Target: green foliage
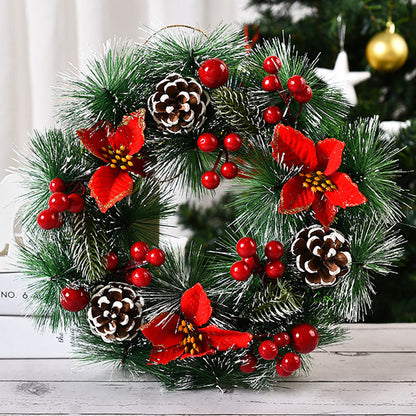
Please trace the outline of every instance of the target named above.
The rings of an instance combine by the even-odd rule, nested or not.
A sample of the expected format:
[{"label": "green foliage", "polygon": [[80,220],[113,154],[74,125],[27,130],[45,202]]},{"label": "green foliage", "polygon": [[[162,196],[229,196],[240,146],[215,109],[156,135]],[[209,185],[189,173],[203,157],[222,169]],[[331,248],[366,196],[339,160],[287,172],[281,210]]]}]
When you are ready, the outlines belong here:
[{"label": "green foliage", "polygon": [[27,311],[33,318],[37,326],[41,329],[48,327],[54,331],[63,330],[72,326],[80,322],[80,316],[83,312],[78,313],[68,312],[61,307],[59,301],[59,296],[62,289],[66,284],[80,282],[80,277],[76,271],[72,266],[72,262],[67,241],[58,234],[53,241],[32,238],[25,240],[25,247],[21,247],[18,266],[20,271],[30,280],[27,289],[28,298]]},{"label": "green foliage", "polygon": [[108,232],[103,226],[99,226],[99,222],[103,222],[103,216],[99,213],[98,209],[94,209],[88,203],[82,212],[76,215],[71,217],[71,226],[70,245],[71,257],[73,261],[73,266],[82,277],[83,280],[89,283],[97,282],[103,278],[106,268],[105,255],[110,251],[108,246],[106,237]]},{"label": "green foliage", "polygon": [[239,134],[254,136],[259,135],[262,129],[264,129],[265,125],[262,115],[258,107],[256,107],[255,103],[250,102],[247,94],[242,91],[225,87],[221,87],[213,91],[211,98],[214,107],[219,111],[226,121],[230,130]]},{"label": "green foliage", "polygon": [[265,289],[256,293],[253,299],[252,305],[250,307],[251,312],[250,316],[254,323],[275,322],[280,324],[291,317],[291,315],[298,314],[302,311],[301,300],[300,295],[290,290],[284,282],[277,281],[275,285],[269,285],[265,287]]},{"label": "green foliage", "polygon": [[370,119],[359,119],[354,124],[345,126],[339,132],[337,138],[344,141],[346,145],[343,154],[343,161],[340,170],[348,173],[366,197],[369,202],[362,207],[371,215],[372,210],[374,216],[387,223],[395,223],[402,218],[402,206],[404,199],[404,192],[396,183],[397,177],[402,173],[397,160],[397,156],[400,150],[393,141],[384,136],[380,130],[377,117]]},{"label": "green foliage", "polygon": [[226,193],[220,198],[213,199],[210,205],[199,205],[195,203],[187,203],[181,204],[178,208],[178,224],[184,227],[192,232],[186,246],[186,253],[189,253],[191,246],[201,247],[202,252],[206,253],[215,249],[217,240],[223,236],[226,230],[228,224],[232,222],[236,214],[235,209],[230,205],[233,199],[231,193]]},{"label": "green foliage", "polygon": [[97,123],[105,120],[116,126],[121,122],[123,116],[145,106],[148,92],[148,87],[145,76],[146,66],[140,49],[133,42],[109,42],[106,46],[101,57],[90,60],[87,64],[86,70],[82,72],[77,70],[72,74],[67,74],[62,77],[61,94],[64,99],[63,104],[60,108],[60,118],[68,130],[72,132],[81,128],[90,128]]},{"label": "green foliage", "polygon": [[132,194],[121,201],[110,209],[106,217],[106,224],[111,224],[111,228],[106,235],[109,242],[109,246],[118,253],[129,253],[131,245],[137,241],[146,241],[148,244],[157,246],[160,238],[160,223],[175,212],[172,203],[172,195],[164,188],[150,177],[147,178],[138,180]]},{"label": "green foliage", "polygon": [[231,72],[238,67],[246,52],[244,40],[241,31],[228,25],[222,24],[209,33],[190,28],[184,30],[172,28],[174,30],[162,30],[151,35],[145,43],[145,59],[149,78],[149,83],[155,85],[162,79],[170,73],[177,72],[186,77],[192,77],[197,79],[199,66],[207,59],[215,57],[224,60]]}]

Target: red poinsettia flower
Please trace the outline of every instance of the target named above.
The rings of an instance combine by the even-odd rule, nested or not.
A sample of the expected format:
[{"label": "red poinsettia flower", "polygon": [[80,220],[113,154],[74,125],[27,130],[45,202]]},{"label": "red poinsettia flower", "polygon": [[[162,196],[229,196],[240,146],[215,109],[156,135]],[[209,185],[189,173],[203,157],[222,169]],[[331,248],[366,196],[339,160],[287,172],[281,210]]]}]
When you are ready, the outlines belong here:
[{"label": "red poinsettia flower", "polygon": [[102,166],[94,173],[89,182],[89,187],[91,191],[91,195],[95,198],[100,210],[104,213],[117,202],[121,200],[126,196],[131,194],[133,190],[133,180],[129,173],[130,172],[144,176],[144,159],[136,155],[142,147],[144,143],[145,115],[145,109],[141,109],[123,117],[122,121],[116,129],[109,122],[103,122],[99,124],[91,129],[86,129],[78,130],[77,133],[87,150],[97,157],[108,163],[108,165]]},{"label": "red poinsettia flower", "polygon": [[334,138],[327,138],[315,144],[312,140],[306,137],[300,132],[290,127],[279,124],[275,130],[272,142],[273,156],[278,162],[289,168],[296,167],[302,167],[301,172],[284,184],[280,196],[279,213],[290,214],[308,210],[311,205],[315,213],[315,217],[327,229],[333,221],[337,212],[337,207],[345,208],[362,204],[367,201],[366,197],[359,191],[358,187],[347,174],[338,171],[342,161],[342,154],[345,143]]},{"label": "red poinsettia flower", "polygon": [[231,348],[246,348],[253,336],[249,333],[221,329],[214,325],[206,325],[212,314],[211,302],[208,298],[201,284],[198,283],[183,293],[180,309],[182,316],[166,312],[159,315],[149,322],[141,327],[142,332],[152,343],[154,347],[151,352],[150,358],[151,364],[166,364],[178,358],[198,357],[208,355],[215,354],[215,350],[225,351]]}]

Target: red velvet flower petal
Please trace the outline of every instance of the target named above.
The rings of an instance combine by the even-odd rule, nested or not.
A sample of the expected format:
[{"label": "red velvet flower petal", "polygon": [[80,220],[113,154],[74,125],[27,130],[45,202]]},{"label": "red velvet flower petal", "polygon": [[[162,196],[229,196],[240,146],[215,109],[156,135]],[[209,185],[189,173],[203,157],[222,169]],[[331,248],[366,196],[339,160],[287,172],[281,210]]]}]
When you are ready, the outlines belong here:
[{"label": "red velvet flower petal", "polygon": [[178,332],[177,330],[180,320],[179,315],[166,312],[160,314],[152,320],[140,328],[144,335],[154,346],[161,347],[165,349],[172,347],[172,346],[180,344],[184,337],[184,333]]},{"label": "red velvet flower petal", "polygon": [[208,298],[201,284],[197,283],[191,288],[184,292],[181,301],[181,311],[187,321],[191,323],[197,327],[199,327],[207,323],[211,316],[212,312],[211,302]]},{"label": "red velvet flower petal", "polygon": [[138,152],[142,147],[144,143],[145,115],[145,109],[141,109],[123,117],[122,121],[114,133],[114,134],[109,137],[109,141],[113,148],[114,149],[119,149],[123,144],[128,150],[128,154],[132,155]]},{"label": "red velvet flower petal", "polygon": [[85,129],[77,130],[77,133],[82,142],[89,152],[90,152],[97,157],[105,161],[109,160],[103,156],[102,147],[107,148],[109,144],[108,137],[110,129],[110,124],[106,122],[102,122],[90,129]]},{"label": "red velvet flower petal", "polygon": [[231,348],[247,348],[249,342],[252,340],[253,336],[249,333],[245,332],[241,332],[229,330],[225,330],[221,329],[214,325],[210,325],[204,328],[200,328],[199,331],[203,336],[207,338],[210,345],[215,348],[221,351],[227,350]]},{"label": "red velvet flower petal", "polygon": [[271,143],[273,150],[272,155],[278,163],[281,163],[288,168],[305,166],[305,171],[314,171],[318,164],[314,142],[305,136],[300,132],[288,126],[278,124],[275,129],[273,138]]},{"label": "red velvet flower petal", "polygon": [[89,187],[91,190],[91,195],[95,198],[100,210],[104,213],[116,203],[132,193],[133,187],[133,181],[129,174],[117,168],[112,168],[109,166],[101,166],[92,176],[89,182]]},{"label": "red velvet flower petal", "polygon": [[315,213],[315,217],[327,230],[334,220],[337,212],[337,208],[327,199],[325,195],[329,193],[324,194],[320,192],[317,192],[312,207]]},{"label": "red velvet flower petal", "polygon": [[176,359],[184,352],[184,347],[179,345],[174,345],[171,347],[166,349],[160,347],[156,347],[152,349],[149,359],[150,360],[149,365],[159,364],[166,365],[171,361]]},{"label": "red velvet flower petal", "polygon": [[131,162],[133,163],[133,167],[129,167],[129,171],[139,175],[143,177],[146,177],[145,166],[146,160],[144,156],[139,155],[139,157],[132,156]]},{"label": "red velvet flower petal", "polygon": [[318,142],[316,146],[316,152],[318,160],[318,165],[319,169],[323,171],[323,174],[327,176],[332,174],[337,171],[341,164],[342,160],[342,153],[345,146],[345,143],[341,141],[334,138],[330,139],[329,138]]},{"label": "red velvet flower petal", "polygon": [[315,197],[315,195],[310,188],[303,187],[304,177],[299,176],[295,176],[285,183],[281,191],[278,212],[284,214],[292,214],[303,211],[308,209],[312,203]]},{"label": "red velvet flower petal", "polygon": [[367,201],[366,197],[360,192],[358,186],[351,179],[347,174],[339,172],[335,172],[333,175],[329,176],[330,180],[337,186],[337,190],[330,191],[325,193],[326,196],[331,203],[337,206],[344,208],[351,206],[355,206],[363,204]]}]

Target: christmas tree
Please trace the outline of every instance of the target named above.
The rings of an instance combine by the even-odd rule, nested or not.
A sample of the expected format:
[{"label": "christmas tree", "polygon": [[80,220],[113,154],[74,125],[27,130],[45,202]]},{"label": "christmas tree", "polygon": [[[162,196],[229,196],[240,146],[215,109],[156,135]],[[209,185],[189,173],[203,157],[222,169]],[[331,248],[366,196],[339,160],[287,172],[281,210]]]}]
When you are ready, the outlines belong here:
[{"label": "christmas tree", "polygon": [[[67,75],[61,88],[62,98],[57,129],[32,134],[30,155],[21,162],[25,189],[22,223],[25,238],[18,265],[30,281],[30,307],[38,326],[72,331],[74,351],[86,362],[108,362],[136,375],[146,372],[158,377],[169,389],[239,386],[261,389],[310,367],[310,351],[342,340],[346,332],[341,322],[361,320],[371,307],[375,276],[388,274],[402,253],[403,241],[396,227],[402,216],[403,190],[394,181],[399,173],[396,147],[380,130],[377,117],[345,122],[349,108],[339,91],[323,83],[316,75],[316,62],[297,52],[289,39],[275,38],[250,51],[241,32],[225,25],[209,33],[187,27],[164,29],[151,35],[143,45],[125,42],[109,43],[101,57],[91,60],[86,71]],[[167,232],[157,226],[175,210],[170,196],[180,188],[194,196],[211,192],[230,180],[234,217],[212,251],[204,252],[194,243],[184,254],[169,242]]]}]

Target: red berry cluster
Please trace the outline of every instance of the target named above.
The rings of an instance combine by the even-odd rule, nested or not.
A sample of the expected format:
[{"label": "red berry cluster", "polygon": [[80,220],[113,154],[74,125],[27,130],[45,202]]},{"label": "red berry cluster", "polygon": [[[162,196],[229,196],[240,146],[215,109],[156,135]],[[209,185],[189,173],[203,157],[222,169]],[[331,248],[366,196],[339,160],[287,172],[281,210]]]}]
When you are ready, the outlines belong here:
[{"label": "red berry cluster", "polygon": [[283,276],[285,269],[285,265],[280,259],[284,252],[284,247],[280,242],[273,240],[267,243],[264,250],[267,259],[262,266],[262,264],[257,254],[257,245],[254,239],[247,237],[243,237],[237,242],[236,249],[242,260],[236,262],[231,266],[230,273],[235,280],[244,281],[248,279],[252,273],[265,274],[271,279],[277,279]]},{"label": "red berry cluster", "polygon": [[131,246],[130,253],[133,260],[133,271],[128,271],[125,276],[127,283],[140,287],[145,287],[149,285],[152,277],[150,271],[143,267],[148,264],[158,267],[164,263],[166,257],[164,251],[158,248],[150,249],[149,245],[142,241],[138,241]]},{"label": "red berry cluster", "polygon": [[[273,340],[265,340],[260,343],[258,350],[259,356],[265,360],[273,360],[277,359],[276,366],[276,372],[283,377],[287,377],[300,368],[301,364],[301,357],[296,353],[304,354],[312,352],[317,346],[319,342],[319,336],[317,331],[311,324],[303,323],[292,328],[290,335],[286,332],[280,332],[273,336]],[[251,352],[249,352],[241,359],[240,370],[245,373],[250,373],[254,372],[258,364],[256,356]],[[279,349],[283,349],[284,353],[279,356]],[[288,351],[290,346],[297,352]]]},{"label": "red berry cluster", "polygon": [[[63,214],[66,210],[72,213],[79,213],[84,209],[85,203],[84,199],[81,194],[75,192],[75,189],[69,193],[65,193],[67,186],[63,180],[59,178],[55,178],[49,183],[49,188],[52,193],[49,199],[48,204],[49,208],[41,211],[37,217],[37,222],[40,227],[46,230],[48,230],[61,227],[64,222]],[[75,188],[81,187],[82,194],[84,192],[84,188],[82,184],[78,184]]]},{"label": "red berry cluster", "polygon": [[[222,176],[226,179],[232,179],[236,177],[238,173],[238,168],[236,164],[228,160],[228,152],[236,152],[242,147],[242,139],[237,133],[229,133],[224,138],[222,144],[222,148],[214,165],[213,169],[204,173],[201,178],[201,182],[204,187],[208,189],[214,189],[218,187],[220,183],[220,177],[216,170],[222,155],[224,152],[226,161],[222,165],[220,170]],[[206,132],[200,135],[197,142],[198,147],[202,152],[211,153],[217,149],[219,140],[214,134]]]},{"label": "red berry cluster", "polygon": [[[282,66],[281,60],[276,56],[268,56],[263,63],[263,67],[266,72],[271,74],[263,78],[262,85],[263,90],[270,92],[277,92],[283,101],[285,106],[288,106],[292,98],[302,105],[310,101],[313,94],[312,90],[303,77],[299,75],[295,75],[289,78],[287,84],[287,88],[290,92],[288,95],[286,90],[283,87],[278,74]],[[273,105],[266,108],[263,113],[263,117],[266,122],[270,124],[275,124],[279,123],[283,115],[282,110],[277,106]]]}]

